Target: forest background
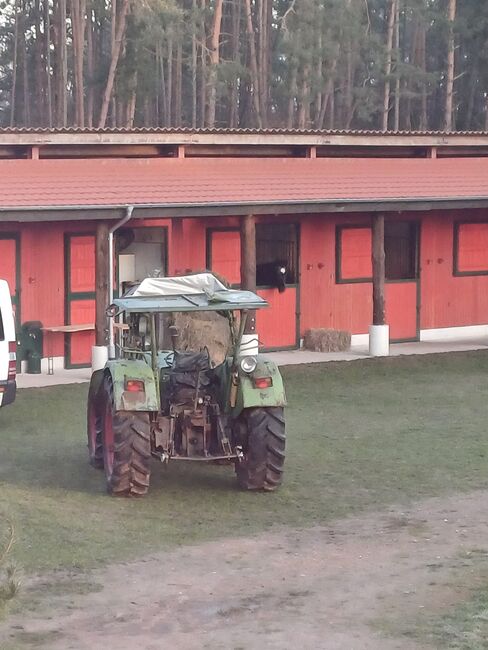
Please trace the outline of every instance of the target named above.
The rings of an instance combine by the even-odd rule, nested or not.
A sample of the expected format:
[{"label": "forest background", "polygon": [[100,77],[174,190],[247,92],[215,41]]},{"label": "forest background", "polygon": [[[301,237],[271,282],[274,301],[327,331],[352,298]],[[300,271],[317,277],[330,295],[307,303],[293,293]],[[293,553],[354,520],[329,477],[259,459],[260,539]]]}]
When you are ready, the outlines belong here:
[{"label": "forest background", "polygon": [[488,130],[488,2],[484,0],[275,0],[0,0],[0,127],[190,127],[411,130]]}]

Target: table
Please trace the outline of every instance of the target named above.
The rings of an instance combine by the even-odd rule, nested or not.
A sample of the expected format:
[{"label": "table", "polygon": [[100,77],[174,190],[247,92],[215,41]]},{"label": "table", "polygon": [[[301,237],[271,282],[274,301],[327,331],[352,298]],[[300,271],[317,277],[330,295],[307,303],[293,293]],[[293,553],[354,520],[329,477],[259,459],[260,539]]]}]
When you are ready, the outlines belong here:
[{"label": "table", "polygon": [[[52,333],[72,333],[84,331],[90,331],[95,330],[95,324],[79,324],[77,325],[62,325],[56,326],[42,327],[41,330],[47,334]],[[50,346],[46,346],[48,347],[48,353],[47,357],[48,361],[48,375],[54,375],[53,357],[52,350]]]}]

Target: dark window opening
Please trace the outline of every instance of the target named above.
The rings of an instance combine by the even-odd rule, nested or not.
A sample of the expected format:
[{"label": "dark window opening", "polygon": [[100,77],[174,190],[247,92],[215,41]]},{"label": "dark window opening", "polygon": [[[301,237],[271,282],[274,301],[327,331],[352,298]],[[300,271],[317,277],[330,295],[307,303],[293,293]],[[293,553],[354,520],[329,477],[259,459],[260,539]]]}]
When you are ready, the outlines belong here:
[{"label": "dark window opening", "polygon": [[0,312],[0,341],[4,341],[5,337],[4,333],[4,329],[2,317],[1,310]]},{"label": "dark window opening", "polygon": [[417,224],[410,222],[399,222],[394,221],[385,223],[385,276],[387,280],[404,280],[417,278]]},{"label": "dark window opening", "polygon": [[294,224],[256,224],[256,280],[257,286],[271,286],[283,291],[287,284],[298,284],[298,227]]}]

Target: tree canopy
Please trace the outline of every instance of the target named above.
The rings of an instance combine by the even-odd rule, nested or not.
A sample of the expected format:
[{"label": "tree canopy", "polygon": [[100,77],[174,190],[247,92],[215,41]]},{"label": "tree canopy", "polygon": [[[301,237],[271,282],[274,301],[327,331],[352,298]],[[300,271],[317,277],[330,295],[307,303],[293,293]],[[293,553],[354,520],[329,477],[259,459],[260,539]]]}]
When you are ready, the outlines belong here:
[{"label": "tree canopy", "polygon": [[473,0],[409,0],[0,0],[0,127],[231,127],[404,130],[488,130],[488,4]]}]

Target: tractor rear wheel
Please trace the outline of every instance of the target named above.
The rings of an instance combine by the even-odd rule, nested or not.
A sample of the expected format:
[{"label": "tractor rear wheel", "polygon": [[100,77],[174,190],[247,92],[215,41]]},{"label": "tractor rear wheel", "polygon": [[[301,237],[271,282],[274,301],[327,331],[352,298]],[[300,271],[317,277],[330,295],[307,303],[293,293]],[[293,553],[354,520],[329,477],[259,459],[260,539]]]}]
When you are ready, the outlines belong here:
[{"label": "tractor rear wheel", "polygon": [[105,400],[103,418],[103,458],[108,491],[115,496],[144,496],[148,491],[150,479],[150,461],[151,457],[150,440],[150,419],[148,413],[135,411],[115,411],[113,396],[113,385],[111,379],[107,378],[104,386]]},{"label": "tractor rear wheel", "polygon": [[103,417],[102,405],[100,404],[99,391],[92,386],[90,386],[87,405],[87,427],[88,443],[89,461],[92,466],[98,469],[102,469],[104,465],[103,460],[103,446],[102,439]]},{"label": "tractor rear wheel", "polygon": [[236,474],[241,487],[248,490],[259,490],[272,491],[278,488],[282,481],[285,457],[285,445],[286,441],[284,411],[283,407],[270,407],[268,408],[257,408],[245,410],[243,414],[246,432],[242,442],[244,457],[240,462],[236,462]]}]

